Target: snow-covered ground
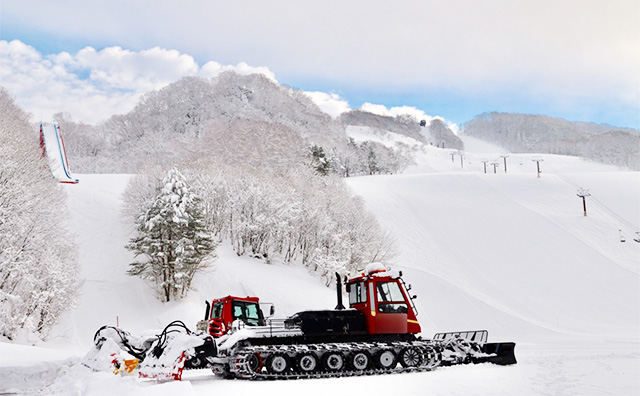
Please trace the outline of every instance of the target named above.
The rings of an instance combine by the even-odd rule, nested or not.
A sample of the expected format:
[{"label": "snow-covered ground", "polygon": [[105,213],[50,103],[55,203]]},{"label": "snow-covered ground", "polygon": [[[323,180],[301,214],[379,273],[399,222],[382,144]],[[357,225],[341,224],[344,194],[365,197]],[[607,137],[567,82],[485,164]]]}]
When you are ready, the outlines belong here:
[{"label": "snow-covered ground", "polygon": [[[132,377],[93,372],[78,363],[91,346],[94,332],[103,324],[118,325],[134,333],[161,328],[173,319],[181,319],[193,328],[204,312],[203,300],[230,294],[259,296],[262,301],[275,303],[278,318],[306,309],[333,308],[336,294],[300,267],[268,264],[237,257],[227,246],[221,246],[215,266],[195,280],[196,291],[181,303],[160,304],[145,283],[124,274],[132,257],[124,247],[133,229],[120,215],[121,197],[129,175],[80,175],[80,184],[66,186],[72,215],[70,222],[80,249],[81,277],[85,280],[77,309],[65,315],[47,343],[31,346],[0,342],[0,394],[140,395],[283,394],[315,394],[492,395],[639,395],[640,387],[640,244],[632,239],[640,228],[640,174],[563,156],[543,155],[541,179],[537,177],[534,155],[511,154],[507,159],[508,173],[503,172],[502,149],[464,136],[467,151],[462,160],[450,150],[425,147],[416,158],[418,164],[400,174],[350,178],[347,182],[398,241],[399,252],[395,268],[403,270],[405,280],[413,286],[425,338],[439,331],[488,329],[491,341],[516,341],[517,365],[505,367],[490,365],[447,367],[426,373],[296,381],[256,382],[217,379],[207,370],[187,372],[182,382],[160,383]],[[579,186],[591,190],[587,201],[588,217],[583,217],[581,200],[575,195]],[[362,138],[368,131],[360,127],[357,132]],[[486,175],[481,160],[489,161]],[[493,160],[501,163],[493,174]],[[627,238],[620,243],[620,230]]]}]

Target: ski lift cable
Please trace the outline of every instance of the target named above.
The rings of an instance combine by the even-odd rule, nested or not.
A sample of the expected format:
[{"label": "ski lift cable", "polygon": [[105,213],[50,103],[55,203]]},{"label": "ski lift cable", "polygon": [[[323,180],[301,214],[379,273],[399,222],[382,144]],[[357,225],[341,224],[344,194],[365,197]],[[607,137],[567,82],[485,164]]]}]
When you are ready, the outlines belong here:
[{"label": "ski lift cable", "polygon": [[614,217],[619,221],[623,223],[628,227],[632,229],[635,232],[640,232],[640,228],[627,220],[623,218],[616,213],[612,210],[606,205],[595,197],[591,196],[592,200],[598,204],[598,205],[612,216]]},{"label": "ski lift cable", "polygon": [[[619,215],[601,201],[596,198],[592,193],[590,196],[590,200],[596,203],[596,206],[602,209],[617,220],[622,223],[627,227],[631,228],[632,232],[636,233],[636,234],[640,232],[640,228]],[[547,169],[554,171],[554,175],[561,181],[568,185],[572,186],[574,189],[578,189],[582,188],[582,187],[561,173],[557,172],[554,167],[549,164],[546,164]],[[620,227],[614,225],[613,223],[609,222],[613,226],[620,230]]]},{"label": "ski lift cable", "polygon": [[[622,228],[619,223],[613,221],[612,217],[616,217],[615,221],[620,219],[620,217],[616,215],[609,208],[608,212],[607,209],[603,204],[599,202],[591,206],[591,212],[605,212],[605,214],[600,217],[614,230],[619,230]],[[584,190],[584,189],[570,180],[564,177],[559,174],[552,174],[551,177],[557,179],[561,182],[572,187],[569,187],[574,190]],[[594,197],[587,191],[587,193],[590,199]],[[632,227],[633,230],[637,227]]]}]

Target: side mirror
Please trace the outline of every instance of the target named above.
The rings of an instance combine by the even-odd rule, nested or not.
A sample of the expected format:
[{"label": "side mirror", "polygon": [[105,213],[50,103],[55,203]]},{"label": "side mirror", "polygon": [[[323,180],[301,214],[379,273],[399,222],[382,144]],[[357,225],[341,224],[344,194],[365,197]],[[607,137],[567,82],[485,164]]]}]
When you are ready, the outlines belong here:
[{"label": "side mirror", "polygon": [[410,291],[412,289],[412,285],[410,283],[407,287],[407,291]]},{"label": "side mirror", "polygon": [[350,293],[351,289],[350,285],[348,282],[346,285],[346,292],[349,293]]},{"label": "side mirror", "polygon": [[413,299],[417,299],[417,295],[413,295],[412,298]]},{"label": "side mirror", "polygon": [[[275,314],[275,305],[272,303],[266,303],[260,302],[260,310],[265,317],[265,319],[270,318]],[[266,315],[266,311],[268,305],[269,309],[269,315]]]}]

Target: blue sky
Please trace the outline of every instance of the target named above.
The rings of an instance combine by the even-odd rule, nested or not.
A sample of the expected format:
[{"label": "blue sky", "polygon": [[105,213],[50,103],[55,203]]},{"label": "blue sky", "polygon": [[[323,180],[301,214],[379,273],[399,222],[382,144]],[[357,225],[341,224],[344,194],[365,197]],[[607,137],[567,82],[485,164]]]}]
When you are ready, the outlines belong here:
[{"label": "blue sky", "polygon": [[635,0],[565,0],[560,2],[547,0],[403,0],[245,1],[99,0],[0,0],[0,82],[28,112],[45,118],[58,111],[68,111],[74,118],[93,123],[131,109],[143,92],[159,88],[188,74],[209,77],[223,70],[266,73],[281,83],[307,91],[324,93],[324,101],[334,112],[376,104],[390,108],[399,107],[461,123],[480,113],[492,111],[542,114],[566,119],[640,128],[640,3]]}]

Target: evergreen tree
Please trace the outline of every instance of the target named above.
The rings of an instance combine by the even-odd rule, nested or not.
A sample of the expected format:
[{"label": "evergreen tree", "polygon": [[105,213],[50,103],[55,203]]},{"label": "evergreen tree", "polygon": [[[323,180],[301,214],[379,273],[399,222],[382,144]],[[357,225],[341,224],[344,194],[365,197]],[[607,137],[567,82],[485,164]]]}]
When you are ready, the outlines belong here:
[{"label": "evergreen tree", "polygon": [[369,175],[373,175],[377,173],[380,173],[380,169],[378,165],[378,159],[376,153],[373,148],[374,147],[368,146],[368,147],[364,149],[368,149],[367,156],[367,166],[369,174]]},{"label": "evergreen tree", "polygon": [[196,272],[204,267],[203,261],[215,258],[214,250],[217,246],[205,224],[203,211],[200,199],[191,191],[184,177],[177,169],[173,167],[164,179],[157,195],[137,221],[138,235],[131,240],[127,248],[135,253],[136,257],[143,255],[145,260],[131,263],[128,274],[154,281],[162,301],[168,301],[185,296]]},{"label": "evergreen tree", "polygon": [[312,165],[316,172],[321,175],[324,176],[328,175],[331,169],[331,165],[327,158],[322,146],[312,145],[310,149],[313,160],[313,164]]}]

